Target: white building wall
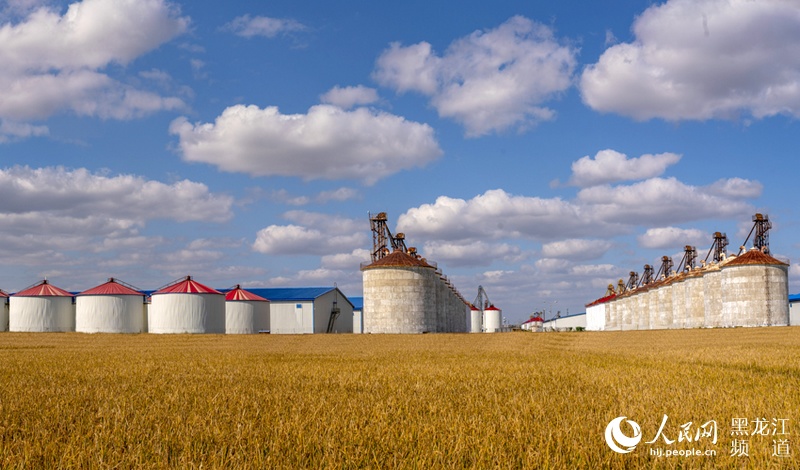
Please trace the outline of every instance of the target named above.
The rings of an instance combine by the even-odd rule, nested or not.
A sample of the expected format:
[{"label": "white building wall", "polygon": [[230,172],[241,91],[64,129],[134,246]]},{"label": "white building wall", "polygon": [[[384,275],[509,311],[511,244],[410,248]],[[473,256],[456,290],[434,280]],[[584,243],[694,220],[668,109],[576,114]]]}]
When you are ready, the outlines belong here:
[{"label": "white building wall", "polygon": [[570,315],[569,317],[557,318],[544,322],[544,327],[545,331],[550,330],[557,330],[574,329],[579,327],[583,328],[587,328],[587,314]]},{"label": "white building wall", "polygon": [[328,326],[334,302],[335,300],[340,312],[333,325],[333,333],[353,333],[353,327],[352,319],[353,315],[353,306],[345,299],[343,295],[335,290],[331,290],[315,299],[312,304],[313,310],[313,333],[326,333]]},{"label": "white building wall", "polygon": [[586,328],[590,331],[601,331],[605,330],[606,313],[605,311],[608,302],[598,304],[587,307],[586,316]]},{"label": "white building wall", "polygon": [[363,315],[361,310],[353,309],[353,333],[359,334],[363,333]]},{"label": "white building wall", "polygon": [[145,331],[145,314],[144,297],[140,295],[84,295],[76,297],[76,313],[75,328],[76,332],[93,333],[140,333]]},{"label": "white building wall", "polygon": [[276,301],[272,300],[270,303],[270,330],[271,334],[309,334],[313,333],[313,313],[314,307],[312,301]]},{"label": "white building wall", "polygon": [[790,326],[800,326],[800,301],[796,301],[789,304],[790,322]]}]

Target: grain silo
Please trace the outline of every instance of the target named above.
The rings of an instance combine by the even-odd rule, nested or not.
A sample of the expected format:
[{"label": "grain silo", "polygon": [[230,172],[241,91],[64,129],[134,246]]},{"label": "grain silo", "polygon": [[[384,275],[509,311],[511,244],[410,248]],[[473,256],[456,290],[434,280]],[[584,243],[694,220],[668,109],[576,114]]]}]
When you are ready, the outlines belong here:
[{"label": "grain silo", "polygon": [[705,316],[704,291],[703,271],[697,267],[687,273],[687,277],[685,281],[686,287],[686,313],[687,317],[685,324],[685,328],[700,328],[704,326]]},{"label": "grain silo", "polygon": [[434,267],[424,261],[399,249],[362,268],[363,280],[364,315],[363,322],[364,333],[420,333],[431,332],[430,325],[431,318],[435,319],[436,311],[434,278],[438,278]]},{"label": "grain silo", "polygon": [[722,291],[722,317],[726,326],[787,326],[789,322],[788,291],[788,265],[763,252],[756,247],[726,263],[721,267],[722,275],[721,285]]},{"label": "grain silo", "polygon": [[106,283],[79,293],[76,297],[76,320],[75,328],[76,332],[93,333],[141,333],[146,331],[146,322],[145,297],[144,293],[111,277]]},{"label": "grain silo", "polygon": [[12,295],[9,300],[9,330],[16,332],[64,332],[75,331],[75,309],[73,301],[74,297],[71,293],[52,285],[45,280],[37,284]]},{"label": "grain silo", "polygon": [[151,303],[148,312],[148,332],[153,333],[225,333],[225,297],[221,292],[194,281],[190,275],[164,287],[153,293]]},{"label": "grain silo", "polygon": [[0,308],[0,331],[8,331],[9,327],[9,297],[7,293],[0,289],[0,303],[2,303],[2,308]]},{"label": "grain silo", "polygon": [[270,307],[269,301],[265,298],[243,289],[237,284],[235,288],[227,292],[225,296],[225,334],[251,334],[269,331]]},{"label": "grain silo", "polygon": [[481,311],[475,305],[470,305],[470,333],[478,333],[482,332],[483,327]]},{"label": "grain silo", "polygon": [[704,320],[703,326],[709,328],[724,327],[722,316],[721,283],[721,271],[719,263],[711,263],[704,268],[702,279],[703,287]]},{"label": "grain silo", "polygon": [[501,331],[502,325],[502,311],[498,308],[493,305],[491,305],[483,310],[483,320],[484,332],[488,333],[492,333]]}]

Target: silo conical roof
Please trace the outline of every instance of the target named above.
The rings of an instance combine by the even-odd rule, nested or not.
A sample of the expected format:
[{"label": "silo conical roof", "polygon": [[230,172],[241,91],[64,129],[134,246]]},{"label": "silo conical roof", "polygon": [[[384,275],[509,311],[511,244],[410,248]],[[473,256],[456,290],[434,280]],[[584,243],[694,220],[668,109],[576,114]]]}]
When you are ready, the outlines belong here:
[{"label": "silo conical roof", "polygon": [[725,266],[748,265],[777,265],[788,266],[788,264],[777,259],[767,254],[756,248],[753,248],[726,263]]},{"label": "silo conical roof", "polygon": [[14,296],[27,297],[52,296],[59,296],[72,297],[73,294],[50,284],[47,280],[44,280],[39,283],[22,291],[16,293]]},{"label": "silo conical roof", "polygon": [[143,296],[144,293],[123,285],[113,278],[110,278],[106,283],[82,292],[76,295],[132,295]]},{"label": "silo conical roof", "polygon": [[226,293],[226,301],[258,301],[269,302],[269,300],[265,298],[243,289],[238,285],[233,289]]},{"label": "silo conical roof", "polygon": [[172,293],[190,293],[213,294],[223,295],[221,292],[197,282],[192,279],[191,276],[188,276],[183,279],[158,290],[152,295]]},{"label": "silo conical roof", "polygon": [[431,268],[433,267],[423,260],[399,250],[393,252],[386,256],[362,268],[363,269],[367,269],[383,267],[427,267]]},{"label": "silo conical roof", "polygon": [[6,292],[1,289],[0,290],[0,298],[6,298],[10,296],[6,293]]}]

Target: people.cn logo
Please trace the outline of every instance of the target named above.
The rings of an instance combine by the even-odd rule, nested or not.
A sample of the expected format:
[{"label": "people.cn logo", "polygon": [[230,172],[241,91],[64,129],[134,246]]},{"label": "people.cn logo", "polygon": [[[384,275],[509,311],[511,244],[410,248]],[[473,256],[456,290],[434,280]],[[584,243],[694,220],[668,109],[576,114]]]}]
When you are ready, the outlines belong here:
[{"label": "people.cn logo", "polygon": [[[627,420],[625,416],[614,418],[608,425],[605,430],[605,439],[608,446],[615,452],[624,454],[633,451],[642,438],[640,426],[635,422],[631,420]],[[621,431],[621,423],[625,419],[633,430],[633,436],[629,437]]]}]

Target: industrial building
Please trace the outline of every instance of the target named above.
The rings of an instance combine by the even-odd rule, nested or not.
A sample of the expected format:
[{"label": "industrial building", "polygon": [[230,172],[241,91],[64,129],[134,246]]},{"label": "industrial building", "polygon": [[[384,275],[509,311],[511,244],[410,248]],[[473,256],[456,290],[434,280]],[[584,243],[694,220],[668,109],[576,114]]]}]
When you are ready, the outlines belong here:
[{"label": "industrial building", "polygon": [[334,287],[274,288],[253,288],[247,289],[252,293],[268,299],[270,304],[270,334],[277,334],[349,333],[353,332],[353,305],[350,301],[335,285]]},{"label": "industrial building", "polygon": [[413,247],[406,248],[404,234],[392,235],[388,228],[386,214],[380,213],[374,217],[370,216],[373,238],[372,262],[361,266],[363,281],[363,333],[410,333],[467,332],[467,303],[442,272],[432,263],[421,257]]},{"label": "industrial building", "polygon": [[587,328],[587,313],[580,313],[562,316],[558,316],[549,320],[543,322],[542,327],[543,331],[574,331]]},{"label": "industrial building", "polygon": [[50,284],[46,279],[36,284],[10,296],[9,301],[9,331],[16,332],[66,332],[75,331],[75,309],[73,294]]},{"label": "industrial building", "polygon": [[141,333],[147,331],[147,311],[145,303],[146,296],[143,292],[111,277],[106,283],[82,292],[76,295],[75,306],[76,313],[75,324],[75,331],[87,333]]},{"label": "industrial building", "polygon": [[[654,277],[650,266],[646,265],[641,278],[633,271],[627,284],[620,280],[616,290],[610,284],[605,296],[588,304],[586,324],[588,330],[618,330],[758,326],[785,326],[790,324],[788,294],[788,264],[769,255],[768,232],[771,225],[767,216],[756,214],[753,218],[754,226],[737,255],[727,255],[725,248],[728,244],[726,236],[718,231],[714,235],[714,242],[701,266],[695,266],[696,250],[691,246],[685,246],[683,258],[674,272],[671,257],[664,256],[658,272]],[[755,231],[753,246],[750,250],[743,249]]]}]

